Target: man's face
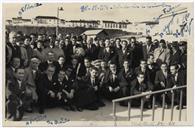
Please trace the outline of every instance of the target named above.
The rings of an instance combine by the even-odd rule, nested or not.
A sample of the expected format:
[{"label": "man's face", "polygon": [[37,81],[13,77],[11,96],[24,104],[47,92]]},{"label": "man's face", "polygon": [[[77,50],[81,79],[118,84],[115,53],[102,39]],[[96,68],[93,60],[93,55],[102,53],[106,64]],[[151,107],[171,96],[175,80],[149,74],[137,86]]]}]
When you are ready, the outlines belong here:
[{"label": "man's face", "polygon": [[155,63],[154,62],[154,56],[149,56],[148,60],[149,64]]},{"label": "man's face", "polygon": [[24,74],[25,75],[24,69],[18,69],[16,73],[16,78],[20,80],[21,82],[24,78]]},{"label": "man's face", "polygon": [[20,59],[18,58],[13,58],[12,65],[14,68],[19,68],[20,66]]},{"label": "man's face", "polygon": [[42,35],[38,35],[38,38],[36,39],[43,41],[43,36]]},{"label": "man's face", "polygon": [[48,60],[53,61],[54,59],[54,54],[52,53],[48,53]]},{"label": "man's face", "polygon": [[31,61],[31,66],[33,70],[37,70],[40,62],[39,61],[38,59],[36,60]]},{"label": "man's face", "polygon": [[65,76],[65,72],[64,71],[60,71],[58,75],[58,79],[59,81],[63,81]]},{"label": "man's face", "polygon": [[126,48],[127,48],[127,42],[126,41],[122,41],[122,43],[121,44],[123,49]]},{"label": "man's face", "polygon": [[65,60],[63,57],[60,57],[58,60],[59,64],[64,64]]},{"label": "man's face", "polygon": [[116,45],[120,45],[120,40],[118,39],[115,41]]},{"label": "man's face", "polygon": [[78,60],[77,59],[73,59],[72,62],[73,65],[77,65],[78,64]]},{"label": "man's face", "polygon": [[129,68],[129,64],[128,61],[124,61],[123,65],[125,69]]},{"label": "man's face", "polygon": [[34,35],[32,35],[30,36],[32,41],[36,41],[34,40],[36,39]]},{"label": "man's face", "polygon": [[142,74],[140,74],[137,78],[140,83],[142,83],[144,80],[144,75]]},{"label": "man's face", "polygon": [[116,65],[112,64],[110,66],[110,71],[115,74],[116,72]]},{"label": "man's face", "polygon": [[110,40],[106,39],[105,42],[105,47],[110,47]]},{"label": "man's face", "polygon": [[171,66],[170,69],[171,74],[173,74],[173,75],[177,73],[177,71],[175,67],[176,66]]},{"label": "man's face", "polygon": [[146,38],[146,42],[148,46],[149,45],[151,44],[151,40]]},{"label": "man's face", "polygon": [[9,36],[9,41],[11,44],[15,44],[17,40],[17,38],[15,33],[13,33],[13,34]]},{"label": "man's face", "polygon": [[30,45],[30,39],[28,38],[27,37],[24,41],[25,46],[26,45]]},{"label": "man's face", "polygon": [[97,76],[97,71],[93,69],[92,70],[90,73],[91,73],[91,77],[94,78]]},{"label": "man's face", "polygon": [[141,68],[146,68],[146,61],[141,61],[140,64]]},{"label": "man's face", "polygon": [[166,47],[165,46],[165,44],[163,43],[159,43],[159,47],[162,48]]},{"label": "man's face", "polygon": [[102,61],[101,63],[101,67],[104,68],[107,66],[106,62]]},{"label": "man's face", "polygon": [[85,67],[88,68],[90,67],[90,61],[87,59],[85,59],[84,62]]},{"label": "man's face", "polygon": [[37,48],[41,48],[42,47],[42,43],[41,42],[37,42]]},{"label": "man's face", "polygon": [[57,47],[59,46],[59,42],[57,41],[56,40],[54,44],[56,48]]},{"label": "man's face", "polygon": [[166,64],[162,64],[161,66],[161,70],[165,72],[167,71],[167,65]]},{"label": "man's face", "polygon": [[55,72],[55,68],[53,67],[48,67],[47,71],[46,69],[46,74],[49,76],[53,76],[53,75]]}]

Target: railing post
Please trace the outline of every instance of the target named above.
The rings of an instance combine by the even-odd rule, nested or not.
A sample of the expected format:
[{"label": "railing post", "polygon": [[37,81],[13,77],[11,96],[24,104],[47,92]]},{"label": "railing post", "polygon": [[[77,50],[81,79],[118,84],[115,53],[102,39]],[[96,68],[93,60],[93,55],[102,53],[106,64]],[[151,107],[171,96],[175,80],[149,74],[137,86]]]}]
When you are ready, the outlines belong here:
[{"label": "railing post", "polygon": [[155,109],[155,96],[153,95],[152,108],[152,121],[154,121]]},{"label": "railing post", "polygon": [[174,91],[172,94],[171,107],[171,121],[173,121],[173,117],[174,105]]},{"label": "railing post", "polygon": [[180,94],[180,98],[179,111],[179,121],[181,121],[181,116],[182,104],[183,95],[183,91],[181,89]]},{"label": "railing post", "polygon": [[164,121],[164,117],[165,105],[165,93],[163,93],[163,97],[162,106],[162,121]]},{"label": "railing post", "polygon": [[113,113],[114,123],[116,126],[116,120],[117,122],[116,115],[116,104],[117,103],[113,102]]},{"label": "railing post", "polygon": [[128,120],[130,120],[131,112],[131,101],[128,101]]},{"label": "railing post", "polygon": [[141,97],[141,116],[140,120],[143,121],[143,113],[144,101],[143,97]]}]

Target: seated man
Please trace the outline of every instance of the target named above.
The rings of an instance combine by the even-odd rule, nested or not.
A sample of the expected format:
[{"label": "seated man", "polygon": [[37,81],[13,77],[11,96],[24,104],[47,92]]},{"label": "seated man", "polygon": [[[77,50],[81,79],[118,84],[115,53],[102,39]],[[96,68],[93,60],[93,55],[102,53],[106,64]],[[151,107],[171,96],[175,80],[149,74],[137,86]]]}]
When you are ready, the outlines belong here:
[{"label": "seated man", "polygon": [[121,97],[121,94],[119,82],[119,77],[118,77],[116,64],[112,63],[110,63],[110,71],[107,75],[105,79],[106,80],[105,85],[103,89],[103,94],[106,99],[111,100]]},{"label": "seated man", "polygon": [[[152,89],[151,85],[149,85],[144,81],[145,77],[143,73],[138,73],[137,78],[132,81],[131,84],[131,95],[135,95],[140,94],[150,93]],[[142,97],[144,100],[144,107],[147,108],[151,108],[150,97],[150,95],[145,95],[147,96]],[[134,106],[140,106],[141,102],[141,100],[140,102],[141,98],[136,98],[137,99],[133,99],[131,103],[133,107]]]},{"label": "seated man", "polygon": [[38,84],[37,87],[38,101],[39,109],[39,113],[42,114],[44,113],[44,108],[45,110],[46,106],[51,107],[55,107],[57,103],[56,91],[57,89],[54,77],[55,70],[55,66],[51,65],[49,65],[46,70],[44,74],[40,77],[40,81],[36,84]]},{"label": "seated man", "polygon": [[100,93],[100,83],[98,79],[97,73],[97,69],[93,67],[90,72],[90,76],[88,77],[84,80],[78,82],[77,85],[78,88],[76,92],[76,99],[77,99],[76,101],[78,106],[83,108],[86,109],[92,110],[96,110],[100,107],[105,105],[104,104],[101,100]]},{"label": "seated man", "polygon": [[[173,83],[173,88],[181,86],[186,86],[186,75],[184,71],[183,70],[179,70],[179,68],[177,64],[172,64],[170,67],[171,76]],[[180,101],[180,90],[176,90],[172,92],[172,93],[174,92],[175,94],[175,100],[174,100],[176,105],[179,105]],[[186,88],[181,91],[183,91],[182,100],[183,98],[182,102],[183,100],[182,105],[182,109],[185,104],[186,106],[186,96],[187,98],[186,92]],[[175,107],[178,109],[179,109],[179,106]]]},{"label": "seated man", "polygon": [[[156,91],[166,89],[171,87],[172,85],[171,75],[168,71],[168,68],[166,63],[162,63],[159,71],[156,72],[155,79],[154,84],[155,82],[154,91]],[[154,95],[156,96],[157,104],[161,105],[162,103],[162,94],[166,94],[166,98],[165,102],[166,104],[165,106],[166,108],[170,106],[171,102],[171,93],[169,92],[164,92],[166,93],[161,93]]]},{"label": "seated man", "polygon": [[9,94],[8,99],[7,105],[9,114],[10,114],[9,118],[13,118],[14,121],[21,120],[22,120],[23,115],[24,113],[30,105],[30,104],[32,100],[32,93],[30,89],[28,88],[27,83],[24,82],[24,80],[25,72],[23,68],[19,68],[15,70],[15,75],[13,79],[8,82],[8,88],[10,92],[10,96]]},{"label": "seated man", "polygon": [[[130,84],[133,79],[133,71],[130,67],[129,62],[128,60],[124,60],[123,64],[123,68],[119,74],[119,83],[121,90],[122,97],[129,96],[130,96]],[[125,106],[127,106],[127,102],[125,100],[124,102],[120,102],[120,105]]]},{"label": "seated man", "polygon": [[61,70],[60,70],[58,74],[58,79],[56,80],[56,84],[58,89],[57,93],[56,91],[58,102],[59,100],[59,105],[63,105],[65,110],[70,110],[74,111],[76,110],[81,111],[81,109],[76,107],[75,104],[75,88],[74,90],[72,79],[70,77],[70,73],[65,73],[65,71]]}]

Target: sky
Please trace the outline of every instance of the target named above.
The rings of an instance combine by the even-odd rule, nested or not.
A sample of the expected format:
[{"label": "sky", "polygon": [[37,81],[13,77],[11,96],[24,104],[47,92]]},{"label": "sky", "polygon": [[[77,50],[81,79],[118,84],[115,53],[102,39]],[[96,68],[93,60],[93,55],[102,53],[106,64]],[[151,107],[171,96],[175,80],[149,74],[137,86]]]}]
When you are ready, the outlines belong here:
[{"label": "sky", "polygon": [[[14,3],[4,3],[3,6],[3,19],[5,20],[20,16],[23,18],[31,19],[36,17],[37,16],[57,16],[57,8],[62,6],[63,10],[64,11],[60,11],[59,16],[60,19],[71,20],[77,20],[81,19],[88,20],[109,20],[118,21],[127,20],[133,22],[151,21],[154,17],[158,17],[162,12],[163,14],[163,9],[167,7],[173,7],[179,5],[179,9],[180,8],[184,8],[185,7],[189,8],[193,5],[184,3],[180,4],[176,3],[166,3],[167,6],[163,6],[163,3],[120,3],[122,4],[116,3],[97,3],[57,3],[59,4],[53,3],[42,3],[42,5],[37,7],[29,8],[31,9],[25,9],[19,16],[19,12],[21,12],[21,9],[25,7],[25,6],[34,5],[32,4],[18,3],[12,4]],[[85,8],[87,10],[81,10]]]}]

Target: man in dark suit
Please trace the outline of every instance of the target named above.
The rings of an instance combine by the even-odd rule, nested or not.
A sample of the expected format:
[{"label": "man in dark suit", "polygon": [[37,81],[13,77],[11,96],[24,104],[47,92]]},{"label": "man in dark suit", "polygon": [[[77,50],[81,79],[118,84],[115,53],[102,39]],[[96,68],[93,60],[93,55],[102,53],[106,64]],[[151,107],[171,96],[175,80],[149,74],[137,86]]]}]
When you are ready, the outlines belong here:
[{"label": "man in dark suit", "polygon": [[127,63],[131,64],[128,66],[132,66],[132,60],[133,62],[132,58],[132,54],[130,50],[128,49],[127,44],[128,46],[127,41],[123,40],[121,43],[122,49],[118,49],[117,52],[118,56],[119,68],[122,68],[123,66],[123,64],[124,60],[128,60],[129,62]]},{"label": "man in dark suit", "polygon": [[105,79],[106,83],[105,81],[105,85],[103,91],[104,91],[103,93],[105,98],[107,98],[109,100],[115,99],[121,97],[121,93],[120,88],[119,79],[117,71],[117,67],[115,63],[111,63],[110,66],[110,71],[107,75]]},{"label": "man in dark suit", "polygon": [[171,52],[172,50],[170,57],[170,65],[175,64],[181,64],[181,53],[179,49],[178,42],[174,41],[176,42],[172,42],[171,47]]},{"label": "man in dark suit", "polygon": [[153,53],[156,48],[156,47],[157,46],[153,45],[152,38],[151,36],[147,36],[146,39],[146,43],[142,45],[143,55],[143,59],[147,59],[149,54],[153,54]]},{"label": "man in dark suit", "polygon": [[135,37],[131,37],[130,40],[130,42],[129,47],[128,45],[130,52],[131,50],[132,56],[132,67],[133,69],[138,66],[139,66],[141,58],[142,60],[143,58],[143,54],[142,45],[137,42]]},{"label": "man in dark suit", "polygon": [[21,50],[19,46],[17,44],[16,46],[17,39],[18,41],[17,37],[17,33],[12,31],[12,32],[9,33],[9,42],[8,42],[6,47],[8,48],[6,49],[10,49],[6,51],[8,51],[7,55],[9,55],[9,56],[8,60],[12,60],[13,57],[17,57],[21,59]]},{"label": "man in dark suit", "polygon": [[[58,78],[55,81],[56,85],[56,89],[55,93],[57,98],[56,100],[58,100],[57,102],[59,106],[61,106],[66,110],[70,110],[74,111],[78,109],[76,108],[75,103],[75,90],[73,86],[73,82],[69,75],[71,74],[66,74],[64,70],[60,70],[58,74]],[[80,110],[79,108],[78,110]]]},{"label": "man in dark suit", "polygon": [[32,100],[32,94],[31,90],[27,87],[27,83],[24,82],[24,79],[25,73],[24,69],[20,68],[19,68],[15,70],[15,76],[12,80],[8,82],[8,89],[10,93],[8,97],[8,101],[7,103],[8,107],[8,111],[10,115],[8,118],[12,118],[13,116],[13,120],[22,120],[23,115],[24,113],[30,105],[30,104]]},{"label": "man in dark suit", "polygon": [[88,40],[86,45],[84,45],[85,55],[85,57],[86,57],[93,61],[94,59],[95,61],[98,57],[98,50],[95,44],[93,44],[93,38],[90,38],[89,42]]},{"label": "man in dark suit", "polygon": [[140,66],[136,67],[134,71],[134,76],[136,77],[139,73],[143,73],[145,78],[144,80],[147,82],[151,82],[150,77],[150,72],[148,68],[147,69],[147,65],[146,60],[141,60],[140,62]]},{"label": "man in dark suit", "polygon": [[39,109],[39,113],[42,114],[44,113],[44,109],[48,106],[49,107],[55,107],[57,99],[56,101],[56,93],[55,95],[56,89],[56,85],[54,76],[55,70],[55,66],[51,65],[49,65],[46,70],[43,74],[39,79],[39,81],[37,86],[38,102]]},{"label": "man in dark suit", "polygon": [[[130,67],[129,62],[128,60],[124,60],[123,64],[123,68],[119,74],[119,81],[120,81],[119,83],[121,90],[122,97],[129,96],[130,94],[130,84],[133,79],[133,71]],[[127,105],[127,102],[121,102],[120,105],[125,106]]]},{"label": "man in dark suit", "polygon": [[[140,72],[141,73],[138,73],[136,78],[131,82],[131,95],[135,95],[140,94],[150,93],[152,90],[152,86],[150,84],[146,83],[144,79],[145,79],[145,78],[144,74]],[[144,107],[147,108],[151,108],[151,104],[150,95],[145,95],[147,96],[142,97],[144,100]],[[141,98],[135,98],[137,99],[134,99],[131,101],[133,106],[140,106],[141,101],[140,103]]]},{"label": "man in dark suit", "polygon": [[47,57],[47,61],[40,63],[39,68],[40,71],[43,72],[47,70],[45,69],[47,69],[49,65],[53,65],[56,66],[57,64],[56,60],[55,62],[54,59],[54,53],[52,52],[48,52]]},{"label": "man in dark suit", "polygon": [[105,41],[105,48],[101,48],[99,53],[98,58],[106,61],[107,63],[112,61],[113,62],[117,64],[118,64],[118,58],[116,57],[118,57],[114,48],[111,47],[110,41],[111,40],[107,39]]},{"label": "man in dark suit", "polygon": [[[154,91],[165,89],[173,87],[172,86],[172,82],[170,73],[168,72],[168,68],[166,63],[162,63],[161,66],[161,70],[160,70],[156,72],[155,81]],[[171,102],[170,99],[171,96],[169,92],[164,93],[166,94],[166,101],[165,99],[167,105],[166,105],[168,108],[167,104],[168,105],[170,105]],[[159,99],[157,101],[160,105],[162,101],[162,93],[159,94],[156,95],[157,98],[155,99]]]},{"label": "man in dark suit", "polygon": [[[174,64],[170,66],[170,70],[172,77],[171,76],[173,83],[173,88],[181,86],[186,86],[187,82],[187,78],[185,72],[181,70],[179,70],[179,68],[177,64]],[[175,100],[174,100],[176,105],[179,105],[180,99],[180,90],[176,90],[171,93],[175,92],[173,93],[175,93]],[[182,100],[183,98],[182,107],[183,109],[183,105],[186,105],[186,95],[187,97],[186,92],[186,88],[181,91],[183,91],[183,95]],[[177,106],[177,109],[179,109],[179,106]]]}]

